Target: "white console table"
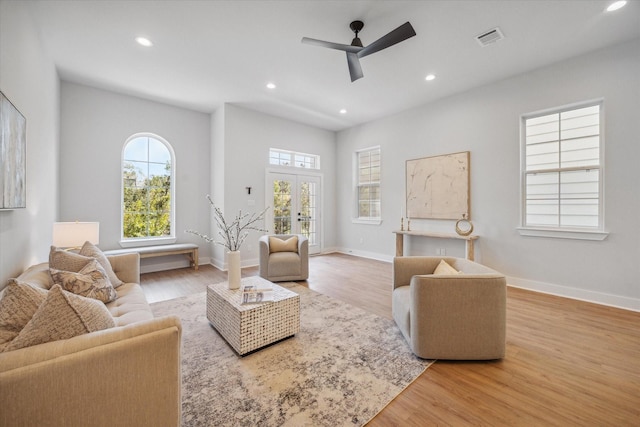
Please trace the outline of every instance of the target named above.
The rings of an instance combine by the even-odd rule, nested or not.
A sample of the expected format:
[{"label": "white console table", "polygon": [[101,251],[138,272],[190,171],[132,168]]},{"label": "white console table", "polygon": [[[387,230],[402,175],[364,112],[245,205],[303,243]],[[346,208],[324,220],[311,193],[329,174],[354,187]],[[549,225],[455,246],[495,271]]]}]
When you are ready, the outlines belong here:
[{"label": "white console table", "polygon": [[474,241],[478,239],[479,236],[475,235],[463,236],[456,234],[440,233],[424,231],[415,231],[397,230],[392,232],[396,234],[396,256],[403,256],[404,248],[404,235],[411,236],[447,239],[459,239],[467,241],[465,245],[466,258],[473,261],[474,259]]}]

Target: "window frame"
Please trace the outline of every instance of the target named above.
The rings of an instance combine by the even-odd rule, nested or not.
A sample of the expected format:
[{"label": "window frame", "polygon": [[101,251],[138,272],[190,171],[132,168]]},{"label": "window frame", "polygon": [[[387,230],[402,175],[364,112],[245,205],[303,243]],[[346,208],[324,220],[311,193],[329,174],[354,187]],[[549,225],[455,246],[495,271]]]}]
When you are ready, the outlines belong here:
[{"label": "window frame", "polygon": [[[594,99],[588,101],[580,102],[520,115],[520,225],[517,229],[520,235],[526,236],[589,240],[604,240],[609,233],[605,231],[604,212],[604,177],[604,157],[605,153],[604,146],[604,99]],[[582,166],[578,167],[572,166],[563,167],[559,164],[557,168],[543,169],[540,173],[558,172],[558,173],[583,170],[598,170],[598,225],[593,227],[587,226],[581,227],[528,225],[527,220],[527,176],[533,172],[527,169],[527,140],[526,129],[528,120],[549,115],[564,113],[594,106],[599,106],[599,122],[598,145],[599,154],[598,165]],[[559,153],[562,152],[561,145],[564,140],[559,136]]]},{"label": "window frame", "polygon": [[[352,219],[352,223],[360,224],[377,225],[382,224],[382,151],[380,145],[360,149],[355,151],[353,157],[353,184],[354,216]],[[360,188],[365,185],[360,184],[360,154],[366,152],[374,152],[376,150],[380,159],[379,168],[380,168],[379,179],[377,185],[379,197],[378,202],[380,206],[379,210],[380,214],[378,217],[366,217],[360,216]],[[368,187],[372,187],[375,185],[367,184]]]},{"label": "window frame", "polygon": [[[146,132],[140,132],[132,135],[128,137],[122,147],[121,158],[120,185],[121,192],[120,197],[120,246],[124,248],[148,246],[162,244],[170,244],[176,242],[175,225],[176,209],[175,197],[176,187],[175,179],[176,175],[176,158],[174,150],[170,143],[165,139],[157,134]],[[162,143],[167,149],[170,155],[171,161],[170,190],[171,203],[170,208],[170,236],[151,236],[132,238],[124,238],[124,192],[125,188],[124,181],[125,152],[128,144],[138,138],[152,138]]]},{"label": "window frame", "polygon": [[[274,167],[293,168],[303,170],[316,171],[320,171],[320,155],[300,152],[282,149],[274,148],[269,148],[269,166]],[[272,161],[274,153],[279,155],[284,154],[290,155],[292,159],[291,164],[273,163]],[[315,167],[299,166],[296,161],[296,157],[300,157],[314,159]],[[306,164],[308,163],[306,160],[302,163]]]}]

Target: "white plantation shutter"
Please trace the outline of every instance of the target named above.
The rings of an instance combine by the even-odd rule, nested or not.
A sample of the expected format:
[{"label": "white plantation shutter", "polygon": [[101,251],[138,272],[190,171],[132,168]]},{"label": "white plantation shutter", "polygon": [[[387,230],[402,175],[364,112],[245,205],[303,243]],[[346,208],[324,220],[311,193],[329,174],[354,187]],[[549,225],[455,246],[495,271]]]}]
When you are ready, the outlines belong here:
[{"label": "white plantation shutter", "polygon": [[601,164],[601,150],[600,129],[601,105],[599,104],[584,106],[533,117],[524,117],[524,210],[523,226],[531,227],[578,229],[602,229]]},{"label": "white plantation shutter", "polygon": [[381,218],[380,207],[380,167],[381,163],[380,148],[373,148],[357,152],[357,175],[358,213],[358,218]]}]

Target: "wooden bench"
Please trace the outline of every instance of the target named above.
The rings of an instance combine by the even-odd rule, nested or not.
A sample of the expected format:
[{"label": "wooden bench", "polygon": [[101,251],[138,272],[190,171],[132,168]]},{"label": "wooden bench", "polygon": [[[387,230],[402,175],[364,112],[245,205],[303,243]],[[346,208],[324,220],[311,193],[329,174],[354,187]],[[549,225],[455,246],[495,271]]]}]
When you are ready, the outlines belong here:
[{"label": "wooden bench", "polygon": [[140,247],[103,251],[107,255],[113,255],[136,252],[140,254],[140,258],[147,258],[183,254],[189,258],[190,266],[194,268],[194,270],[198,270],[198,253],[199,249],[198,245],[191,243],[185,243],[181,244],[174,244]]}]

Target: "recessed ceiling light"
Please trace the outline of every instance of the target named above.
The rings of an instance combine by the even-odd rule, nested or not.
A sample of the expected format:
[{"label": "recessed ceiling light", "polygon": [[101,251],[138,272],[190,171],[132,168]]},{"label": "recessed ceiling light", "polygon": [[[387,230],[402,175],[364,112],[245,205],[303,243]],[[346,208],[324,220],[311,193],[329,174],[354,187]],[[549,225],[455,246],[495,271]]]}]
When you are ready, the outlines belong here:
[{"label": "recessed ceiling light", "polygon": [[347,112],[347,110],[343,108],[344,109],[342,109],[338,112],[341,114],[346,114]]},{"label": "recessed ceiling light", "polygon": [[625,6],[627,2],[626,0],[619,0],[621,1],[617,1],[609,5],[606,10],[607,12],[611,12],[619,9]]},{"label": "recessed ceiling light", "polygon": [[276,85],[274,83],[270,82],[266,84],[266,87],[269,89],[275,89],[276,87]]},{"label": "recessed ceiling light", "polygon": [[153,44],[148,38],[139,36],[135,38],[135,41],[142,46],[146,47],[150,47],[154,45]]},{"label": "recessed ceiling light", "polygon": [[437,77],[433,74],[428,74],[425,78],[426,81],[431,81],[435,79]]}]

